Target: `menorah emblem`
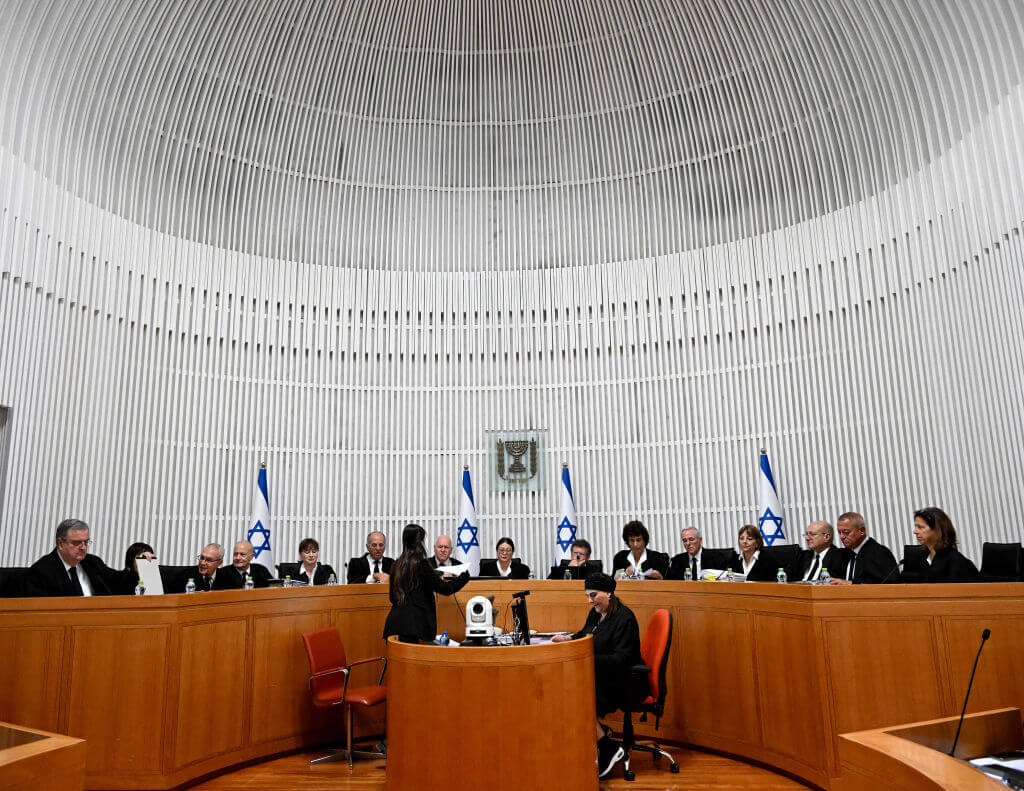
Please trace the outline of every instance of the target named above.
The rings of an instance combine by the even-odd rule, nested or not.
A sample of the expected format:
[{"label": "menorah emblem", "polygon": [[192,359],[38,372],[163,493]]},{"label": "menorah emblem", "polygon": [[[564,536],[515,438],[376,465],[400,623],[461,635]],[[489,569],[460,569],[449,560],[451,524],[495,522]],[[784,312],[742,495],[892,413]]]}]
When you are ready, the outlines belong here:
[{"label": "menorah emblem", "polygon": [[[525,481],[531,479],[537,474],[538,454],[537,442],[534,438],[530,440],[497,440],[496,446],[497,452],[496,464],[499,477],[509,481]],[[513,459],[506,472],[506,452]],[[529,453],[529,468],[523,463],[523,457]]]},{"label": "menorah emblem", "polygon": [[513,458],[513,464],[509,467],[508,472],[513,474],[526,473],[527,469],[520,459],[524,456],[529,449],[529,442],[525,440],[514,440],[505,442],[505,448]]}]

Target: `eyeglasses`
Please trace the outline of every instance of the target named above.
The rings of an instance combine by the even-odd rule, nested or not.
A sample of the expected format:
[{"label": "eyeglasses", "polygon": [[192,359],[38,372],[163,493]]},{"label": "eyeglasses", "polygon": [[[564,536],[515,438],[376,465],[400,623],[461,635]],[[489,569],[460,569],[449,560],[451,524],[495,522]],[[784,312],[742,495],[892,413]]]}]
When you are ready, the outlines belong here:
[{"label": "eyeglasses", "polygon": [[512,554],[514,550],[508,547],[497,548],[497,554]]},{"label": "eyeglasses", "polygon": [[62,539],[62,542],[76,548],[87,547],[94,542],[90,539],[78,540]]},{"label": "eyeglasses", "polygon": [[220,562],[221,558],[210,558],[199,554],[196,558],[196,562],[205,562],[210,564]]}]

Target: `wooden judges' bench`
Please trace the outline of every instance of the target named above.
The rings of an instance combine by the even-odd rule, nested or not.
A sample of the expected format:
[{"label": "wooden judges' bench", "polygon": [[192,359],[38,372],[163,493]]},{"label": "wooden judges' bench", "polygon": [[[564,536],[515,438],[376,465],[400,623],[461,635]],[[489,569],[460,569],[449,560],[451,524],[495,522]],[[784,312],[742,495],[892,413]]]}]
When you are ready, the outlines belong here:
[{"label": "wooden judges' bench", "polygon": [[[312,708],[307,693],[308,668],[300,633],[333,624],[341,630],[350,658],[383,654],[382,625],[389,607],[385,585],[358,585],[140,597],[0,600],[0,720],[86,739],[86,788],[167,789],[229,766],[290,749],[342,740],[342,719]],[[675,617],[666,717],[661,722],[661,738],[719,750],[775,766],[827,789],[843,789],[837,734],[958,714],[982,628],[993,629],[978,670],[969,712],[1024,704],[1024,669],[1018,650],[1024,643],[1024,583],[915,586],[815,587],[761,583],[623,582],[617,591],[645,627],[653,610],[667,606]],[[526,587],[532,627],[542,630],[579,628],[588,610],[581,581],[473,581],[457,597],[493,593],[504,626],[510,594]],[[463,633],[463,619],[452,599],[440,599],[439,623],[457,638]],[[382,710],[357,725],[362,733],[384,733]]]}]

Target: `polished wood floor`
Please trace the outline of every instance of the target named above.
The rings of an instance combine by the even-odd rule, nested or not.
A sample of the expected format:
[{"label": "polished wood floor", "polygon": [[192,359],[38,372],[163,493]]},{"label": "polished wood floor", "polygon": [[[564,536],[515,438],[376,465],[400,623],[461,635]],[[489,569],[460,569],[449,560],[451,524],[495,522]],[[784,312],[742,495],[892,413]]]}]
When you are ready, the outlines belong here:
[{"label": "polished wood floor", "polygon": [[[665,761],[656,769],[648,756],[640,756],[633,761],[636,781],[626,782],[617,771],[616,776],[601,783],[601,791],[669,791],[675,789],[721,791],[739,789],[765,789],[771,791],[805,790],[806,786],[766,770],[724,757],[674,747],[672,751],[681,767],[680,774],[670,774]],[[291,755],[226,774],[192,788],[203,791],[280,791],[284,789],[299,791],[383,790],[385,786],[385,761],[364,759],[355,763],[354,771],[350,774],[346,762],[322,764],[311,768],[308,760],[324,755],[324,750]]]}]

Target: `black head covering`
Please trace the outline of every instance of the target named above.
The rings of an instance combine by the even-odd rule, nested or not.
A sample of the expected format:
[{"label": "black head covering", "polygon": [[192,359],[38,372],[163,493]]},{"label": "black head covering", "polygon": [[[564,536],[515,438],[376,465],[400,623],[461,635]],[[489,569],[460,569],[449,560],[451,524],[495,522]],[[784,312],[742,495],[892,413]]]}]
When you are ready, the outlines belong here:
[{"label": "black head covering", "polygon": [[613,593],[616,586],[616,581],[610,576],[601,572],[596,572],[587,575],[585,579],[585,589]]}]

